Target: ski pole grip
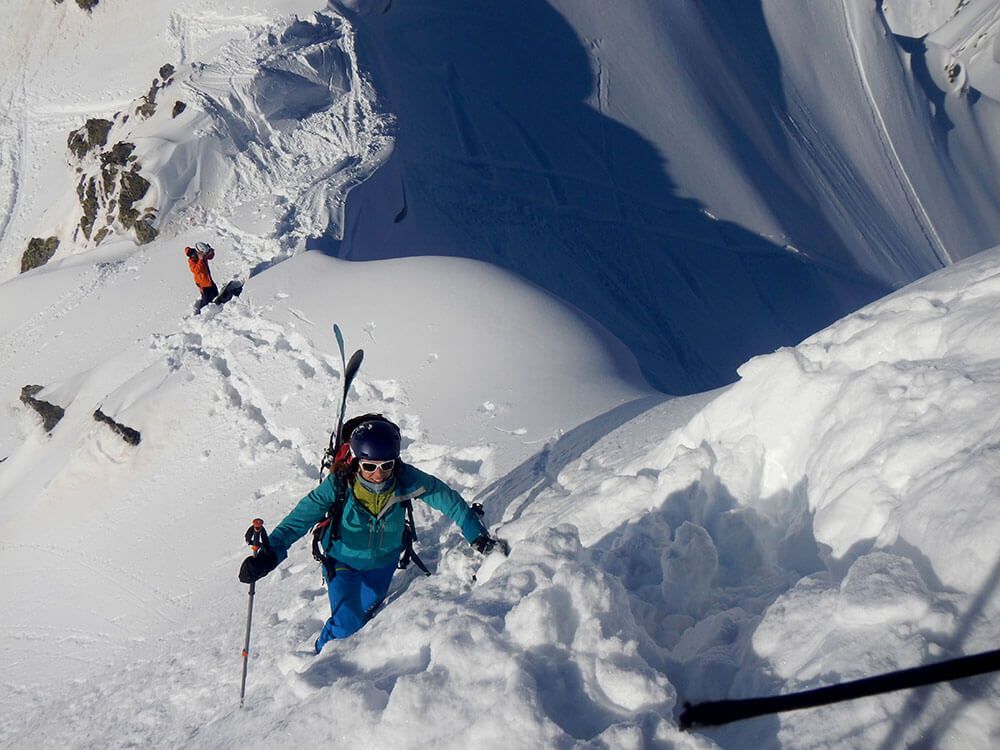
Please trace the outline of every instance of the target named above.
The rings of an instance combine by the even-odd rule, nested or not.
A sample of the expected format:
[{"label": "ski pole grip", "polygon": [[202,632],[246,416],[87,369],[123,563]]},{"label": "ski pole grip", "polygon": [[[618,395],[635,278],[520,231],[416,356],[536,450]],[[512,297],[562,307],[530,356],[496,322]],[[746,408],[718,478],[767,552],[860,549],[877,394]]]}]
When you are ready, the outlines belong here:
[{"label": "ski pole grip", "polygon": [[263,524],[263,520],[259,518],[255,518],[245,533],[245,540],[247,545],[251,547],[255,556],[256,556],[261,548],[269,548],[269,544],[268,535]]}]

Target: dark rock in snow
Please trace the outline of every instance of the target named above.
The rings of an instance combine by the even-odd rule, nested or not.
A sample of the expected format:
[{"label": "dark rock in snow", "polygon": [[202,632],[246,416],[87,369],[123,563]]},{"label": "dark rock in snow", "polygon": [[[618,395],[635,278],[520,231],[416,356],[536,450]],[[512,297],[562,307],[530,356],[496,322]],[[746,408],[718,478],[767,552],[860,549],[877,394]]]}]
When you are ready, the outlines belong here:
[{"label": "dark rock in snow", "polygon": [[83,212],[79,225],[85,236],[89,239],[93,230],[97,215],[98,210],[97,191],[97,186],[95,178],[91,178],[87,182],[84,194],[81,198],[81,205]]},{"label": "dark rock in snow", "polygon": [[141,434],[136,430],[120,423],[108,416],[99,408],[92,414],[95,420],[106,424],[127,443],[136,447],[141,441]]},{"label": "dark rock in snow", "polygon": [[39,238],[32,238],[29,242],[28,247],[22,256],[21,265],[21,273],[22,273],[45,264],[50,260],[56,251],[59,245],[59,239],[54,236],[45,239]]},{"label": "dark rock in snow", "polygon": [[22,389],[20,397],[21,401],[33,409],[42,417],[44,429],[49,433],[54,428],[63,417],[65,412],[63,408],[40,399],[35,398],[36,394],[43,390],[44,386],[38,385],[25,385]]},{"label": "dark rock in snow", "polygon": [[135,233],[136,240],[139,245],[147,244],[155,240],[158,235],[158,231],[148,220],[144,219],[136,222],[133,228]]},{"label": "dark rock in snow", "polygon": [[135,203],[142,199],[150,187],[150,183],[139,174],[139,165],[135,164],[131,170],[122,173],[120,184],[120,201],[118,215],[119,221],[127,228],[132,229],[139,220],[140,215],[138,210],[133,207]]},{"label": "dark rock in snow", "polygon": [[109,150],[101,153],[100,158],[103,165],[113,164],[120,166],[126,166],[135,148],[134,143],[124,142],[118,142]]},{"label": "dark rock in snow", "polygon": [[155,113],[156,109],[156,101],[158,93],[160,89],[160,80],[154,79],[151,84],[149,91],[143,98],[143,103],[136,108],[136,113],[147,119]]},{"label": "dark rock in snow", "polygon": [[67,143],[68,148],[79,158],[83,158],[86,153],[96,147],[103,147],[107,142],[107,138],[113,123],[109,120],[98,118],[91,118],[79,129],[70,133]]}]

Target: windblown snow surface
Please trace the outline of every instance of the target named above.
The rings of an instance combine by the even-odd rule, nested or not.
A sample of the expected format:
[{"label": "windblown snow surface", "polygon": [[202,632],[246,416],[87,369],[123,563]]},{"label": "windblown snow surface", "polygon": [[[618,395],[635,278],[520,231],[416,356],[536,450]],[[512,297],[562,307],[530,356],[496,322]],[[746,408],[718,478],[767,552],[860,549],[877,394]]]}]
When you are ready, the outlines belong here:
[{"label": "windblown snow surface", "polygon": [[[681,702],[790,692],[995,648],[1000,636],[1000,464],[996,461],[1000,389],[1000,248],[949,266],[813,333],[855,304],[996,243],[994,116],[996,2],[877,8],[858,3],[489,3],[419,3],[213,2],[102,2],[94,9],[17,0],[3,42],[0,195],[0,394],[0,686],[0,748],[217,747],[332,745],[396,747],[987,748],[1000,744],[1000,682],[991,676],[688,733],[676,729]],[[419,552],[435,573],[399,572],[385,606],[361,632],[314,657],[305,653],[329,612],[325,590],[305,540],[257,589],[245,708],[238,708],[248,589],[236,580],[247,522],[258,514],[272,527],[315,483],[341,388],[333,322],[367,355],[347,410],[384,412],[402,425],[405,458],[485,505],[488,524],[513,545],[510,557],[479,557],[446,520],[418,505]],[[101,203],[102,242],[80,230],[79,180],[104,177],[101,155],[69,156],[65,137],[91,116],[109,119],[108,147],[126,142],[151,187],[136,206],[160,234],[138,248],[110,202]],[[216,245],[215,279],[246,278],[242,297],[192,316],[194,288],[180,248],[201,239]],[[802,343],[745,361],[728,387],[671,399],[646,382],[713,383],[746,355],[806,337]],[[66,413],[49,434],[17,396],[27,384]],[[29,237],[61,239],[50,263],[16,276]],[[97,409],[142,434],[134,448],[92,417]],[[155,112],[141,95],[160,80]]]}]

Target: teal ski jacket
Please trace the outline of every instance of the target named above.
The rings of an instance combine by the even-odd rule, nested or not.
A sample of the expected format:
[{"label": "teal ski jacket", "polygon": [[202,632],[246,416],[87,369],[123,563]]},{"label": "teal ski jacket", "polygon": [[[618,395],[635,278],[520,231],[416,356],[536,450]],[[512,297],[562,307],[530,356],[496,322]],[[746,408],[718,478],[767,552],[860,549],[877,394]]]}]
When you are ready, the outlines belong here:
[{"label": "teal ski jacket", "polygon": [[[357,570],[368,570],[385,567],[398,561],[403,549],[403,536],[406,514],[402,502],[418,499],[451,518],[460,528],[465,539],[470,543],[488,531],[480,519],[459,494],[439,479],[412,466],[399,462],[395,492],[377,518],[355,499],[350,482],[347,487],[344,509],[340,524],[340,538],[330,543],[331,528],[327,526],[321,543],[325,554]],[[288,548],[325,517],[335,498],[334,476],[330,475],[316,488],[300,500],[292,511],[269,533],[270,548],[280,564],[287,556]]]}]

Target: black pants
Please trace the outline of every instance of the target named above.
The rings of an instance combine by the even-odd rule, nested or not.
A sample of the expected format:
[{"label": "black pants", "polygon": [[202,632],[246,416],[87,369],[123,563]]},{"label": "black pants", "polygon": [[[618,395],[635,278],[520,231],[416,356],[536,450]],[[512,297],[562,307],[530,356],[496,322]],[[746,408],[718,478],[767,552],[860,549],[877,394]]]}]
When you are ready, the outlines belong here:
[{"label": "black pants", "polygon": [[201,299],[196,303],[198,311],[206,305],[214,300],[218,296],[219,292],[217,287],[213,281],[211,287],[204,287],[200,288],[201,294]]}]

